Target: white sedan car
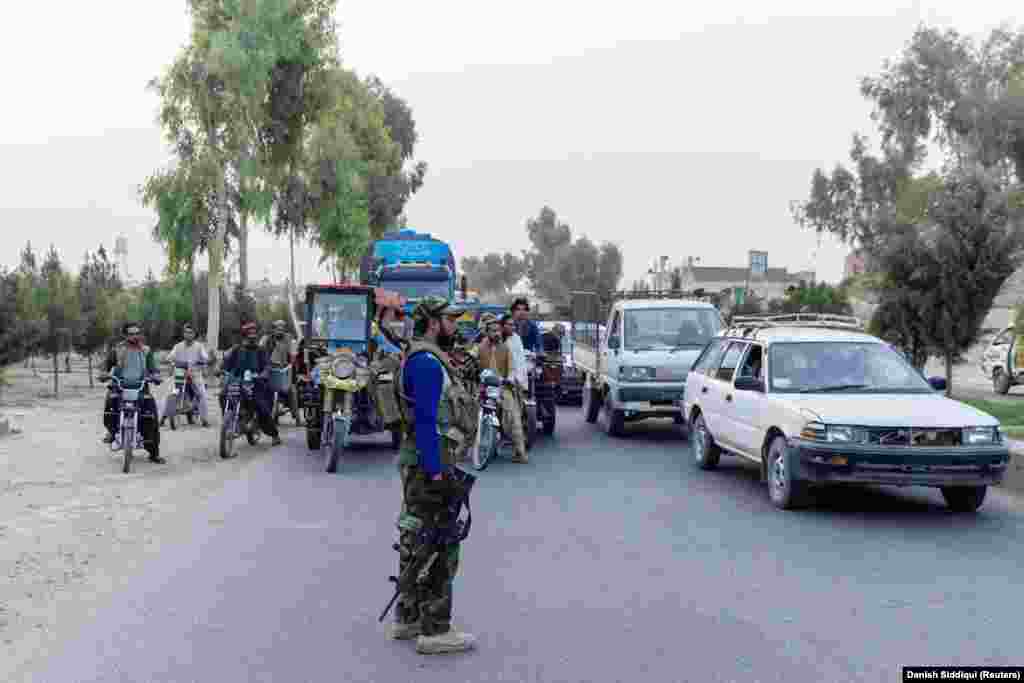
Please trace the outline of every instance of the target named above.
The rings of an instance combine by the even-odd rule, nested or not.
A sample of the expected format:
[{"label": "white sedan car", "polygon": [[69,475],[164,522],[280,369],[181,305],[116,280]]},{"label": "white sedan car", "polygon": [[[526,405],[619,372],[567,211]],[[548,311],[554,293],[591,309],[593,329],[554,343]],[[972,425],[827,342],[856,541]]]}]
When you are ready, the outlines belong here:
[{"label": "white sedan car", "polygon": [[724,452],[756,462],[768,484],[771,501],[782,509],[800,505],[809,486],[830,483],[939,487],[950,509],[975,512],[983,503],[988,486],[1001,482],[1009,462],[1009,449],[997,419],[970,406],[944,397],[945,379],[926,379],[897,352],[879,339],[859,331],[854,323],[812,322],[768,318],[725,330],[710,342],[689,372],[682,406],[691,429],[695,462],[702,469],[713,469]]}]

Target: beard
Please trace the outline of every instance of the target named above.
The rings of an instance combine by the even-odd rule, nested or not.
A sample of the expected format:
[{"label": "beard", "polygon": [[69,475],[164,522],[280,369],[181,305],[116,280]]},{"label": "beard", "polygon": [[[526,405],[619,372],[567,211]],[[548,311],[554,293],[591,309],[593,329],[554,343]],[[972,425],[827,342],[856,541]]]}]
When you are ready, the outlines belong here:
[{"label": "beard", "polygon": [[449,335],[444,330],[440,330],[438,333],[436,342],[438,347],[443,351],[447,352],[453,349],[455,342],[455,334]]}]

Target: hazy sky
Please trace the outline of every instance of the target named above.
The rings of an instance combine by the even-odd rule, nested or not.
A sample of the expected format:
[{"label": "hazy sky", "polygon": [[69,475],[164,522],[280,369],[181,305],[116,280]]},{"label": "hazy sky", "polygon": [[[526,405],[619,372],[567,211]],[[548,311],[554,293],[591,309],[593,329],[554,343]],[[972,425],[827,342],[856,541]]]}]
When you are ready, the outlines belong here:
[{"label": "hazy sky", "polygon": [[[824,16],[832,2],[719,0],[715,3],[520,1],[515,4],[450,0],[440,3],[341,0],[339,7],[342,59],[361,74],[377,73],[411,104],[421,135],[415,155],[431,166],[424,186],[407,207],[411,225],[453,242],[457,258],[496,249],[526,249],[525,221],[549,203],[577,234],[618,243],[626,256],[624,285],[641,276],[654,256],[700,256],[705,265],[744,265],[748,248],[767,250],[771,267],[809,268],[816,239],[791,223],[789,201],[806,197],[812,170],[846,160],[852,132],[871,133],[870,110],[858,93],[859,77],[878,72],[885,58],[897,55],[920,20],[977,33],[1014,20],[1019,4],[1006,1],[909,3],[860,0]],[[164,267],[162,252],[148,237],[155,217],[138,202],[137,186],[168,158],[154,119],[157,101],[144,85],[167,65],[188,36],[185,0],[105,0],[99,3],[62,2],[59,15],[47,3],[8,3],[0,35],[6,98],[0,117],[0,263],[13,265],[28,238],[41,250],[53,242],[77,269],[84,252],[125,233],[129,243],[129,272],[136,276]],[[287,246],[259,233],[252,238],[250,277],[283,278],[288,270]],[[825,239],[816,255],[819,278],[839,280],[846,248]],[[313,277],[317,251],[303,248],[298,259],[300,278]]]}]

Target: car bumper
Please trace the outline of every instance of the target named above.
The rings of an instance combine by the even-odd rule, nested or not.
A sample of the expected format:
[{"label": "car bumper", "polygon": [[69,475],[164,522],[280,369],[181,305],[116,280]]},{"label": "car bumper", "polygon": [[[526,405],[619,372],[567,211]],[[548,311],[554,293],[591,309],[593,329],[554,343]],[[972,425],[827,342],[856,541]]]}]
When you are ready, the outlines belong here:
[{"label": "car bumper", "polygon": [[620,383],[613,392],[613,405],[616,410],[622,410],[626,419],[643,419],[647,417],[668,417],[680,414],[681,410],[677,403],[682,399],[686,383],[678,382],[661,382],[659,383]]},{"label": "car bumper", "polygon": [[790,439],[787,464],[796,479],[816,483],[847,483],[934,487],[957,486],[983,486],[999,484],[1005,476],[1010,458],[1009,450],[1005,445],[943,448],[880,448],[868,446],[834,445]]}]

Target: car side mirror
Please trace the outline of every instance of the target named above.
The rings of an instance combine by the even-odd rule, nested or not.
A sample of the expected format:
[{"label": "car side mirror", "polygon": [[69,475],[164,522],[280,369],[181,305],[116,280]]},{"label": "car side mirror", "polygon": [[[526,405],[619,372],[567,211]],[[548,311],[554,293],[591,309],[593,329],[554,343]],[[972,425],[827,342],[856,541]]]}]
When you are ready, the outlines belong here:
[{"label": "car side mirror", "polygon": [[935,391],[945,391],[947,388],[947,380],[942,377],[935,376],[928,378],[928,382]]},{"label": "car side mirror", "polygon": [[740,376],[735,379],[734,385],[737,390],[746,391],[751,391],[761,393],[765,393],[765,386],[762,380],[755,377],[747,376]]},{"label": "car side mirror", "polygon": [[613,350],[619,350],[621,341],[617,335],[615,336],[610,336],[608,340],[608,347]]}]

